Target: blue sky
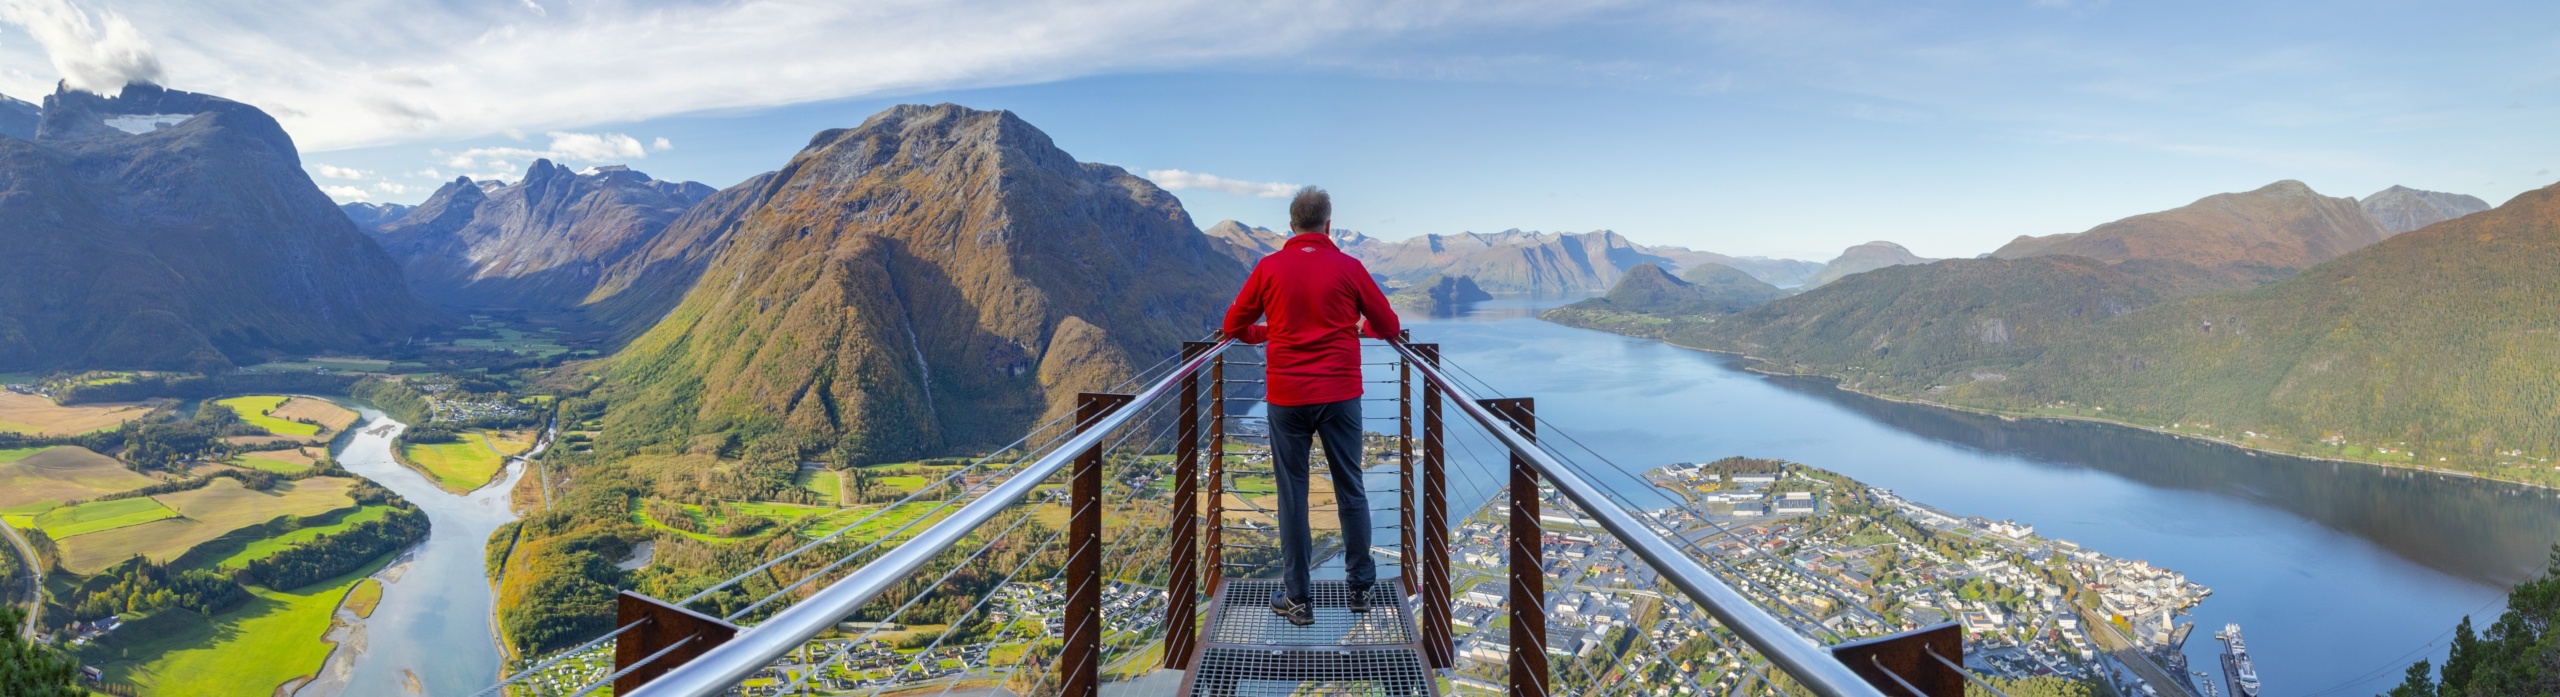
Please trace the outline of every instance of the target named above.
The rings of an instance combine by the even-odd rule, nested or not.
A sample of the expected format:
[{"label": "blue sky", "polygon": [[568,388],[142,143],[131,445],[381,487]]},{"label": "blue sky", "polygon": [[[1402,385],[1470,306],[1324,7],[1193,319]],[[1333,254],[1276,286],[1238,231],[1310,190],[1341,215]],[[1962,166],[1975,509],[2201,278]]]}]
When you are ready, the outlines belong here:
[{"label": "blue sky", "polygon": [[891,103],[944,101],[1016,111],[1081,159],[1153,173],[1172,169],[1231,182],[1204,188],[1199,177],[1159,174],[1204,226],[1222,218],[1278,226],[1285,202],[1255,194],[1307,182],[1336,192],[1338,225],[1389,238],[1462,231],[1615,229],[1638,240],[1732,253],[1826,259],[1848,244],[1887,238],[1929,256],[1979,255],[2020,234],[2055,234],[2289,177],[2332,196],[2362,196],[2393,184],[2474,194],[2494,203],[2560,179],[2560,5],[2542,2],[1652,2],[1612,1],[1359,3],[1131,2],[640,2],[537,0],[447,5],[373,0],[244,3],[0,0],[0,93],[36,97],[62,79],[101,90],[134,78],[241,99],[275,112],[304,147],[307,167],[337,197],[414,203],[452,175],[517,177],[535,155],[576,166],[622,163],[658,176],[725,186],[780,165],[819,129],[850,126]]}]

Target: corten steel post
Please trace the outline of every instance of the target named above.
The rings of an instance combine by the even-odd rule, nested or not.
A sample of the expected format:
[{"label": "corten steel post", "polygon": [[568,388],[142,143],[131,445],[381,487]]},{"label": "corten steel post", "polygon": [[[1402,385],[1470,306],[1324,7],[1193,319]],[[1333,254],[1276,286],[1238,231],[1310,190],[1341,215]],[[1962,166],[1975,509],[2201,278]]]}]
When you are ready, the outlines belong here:
[{"label": "corten steel post", "polygon": [[[1421,516],[1419,527],[1422,549],[1420,562],[1422,581],[1420,598],[1424,653],[1433,668],[1454,668],[1454,645],[1450,613],[1450,584],[1446,490],[1447,482],[1443,430],[1442,393],[1435,385],[1424,385],[1422,470],[1420,484]],[[1409,344],[1429,364],[1438,365],[1438,344]]]},{"label": "corten steel post", "polygon": [[1210,415],[1208,441],[1208,461],[1206,477],[1206,525],[1202,569],[1202,592],[1214,595],[1224,583],[1223,553],[1224,507],[1224,462],[1226,411],[1223,353],[1210,361]]},{"label": "corten steel post", "polygon": [[[1099,441],[1077,456],[1071,474],[1066,609],[1063,619],[1064,646],[1058,663],[1062,697],[1098,697],[1101,630],[1103,444]],[[1101,393],[1080,393],[1077,408],[1077,433],[1135,399],[1132,395]]]},{"label": "corten steel post", "polygon": [[618,596],[616,626],[629,626],[636,622],[645,623],[616,638],[614,655],[616,672],[630,670],[612,682],[615,694],[626,694],[734,637],[739,628],[718,619],[632,592],[624,591]]},{"label": "corten steel post", "polygon": [[[1543,541],[1539,515],[1539,476],[1530,460],[1515,453],[1510,458],[1509,502],[1510,549],[1508,557],[1511,655],[1509,661],[1509,697],[1548,697],[1549,675],[1545,645],[1547,641],[1544,599]],[[1507,422],[1518,434],[1535,440],[1534,401],[1530,398],[1482,399],[1478,403]]]},{"label": "corten steel post", "polygon": [[[1201,429],[1199,414],[1199,379],[1195,373],[1184,378],[1179,402],[1178,433],[1170,525],[1171,541],[1167,586],[1166,631],[1163,641],[1163,666],[1178,669],[1188,665],[1197,628],[1198,550],[1197,541],[1199,452]],[[1186,361],[1215,346],[1209,342],[1185,342],[1182,355]]]},{"label": "corten steel post", "polygon": [[[1411,595],[1420,589],[1417,571],[1415,484],[1412,411],[1411,365],[1399,355],[1396,363],[1399,374],[1398,386],[1400,527],[1399,574],[1406,594]],[[1400,333],[1400,339],[1410,339],[1408,330]]]}]

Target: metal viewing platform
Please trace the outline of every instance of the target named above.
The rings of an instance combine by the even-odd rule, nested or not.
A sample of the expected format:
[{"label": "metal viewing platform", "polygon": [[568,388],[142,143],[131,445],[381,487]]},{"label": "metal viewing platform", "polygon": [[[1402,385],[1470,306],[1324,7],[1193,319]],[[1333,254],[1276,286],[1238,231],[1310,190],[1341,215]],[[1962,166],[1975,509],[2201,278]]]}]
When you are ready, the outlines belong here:
[{"label": "metal viewing platform", "polygon": [[[1342,581],[1317,580],[1314,625],[1293,627],[1271,612],[1278,544],[1256,472],[1269,473],[1250,402],[1261,384],[1258,351],[1222,340],[1192,343],[1129,381],[1129,393],[1083,393],[1076,411],[878,511],[677,601],[625,593],[614,628],[535,661],[481,694],[587,695],[607,687],[629,697],[915,693],[997,689],[1020,695],[1282,697],[1330,695],[1437,697],[1444,694],[1651,693],[1668,680],[1686,694],[1800,690],[1823,696],[1961,696],[1968,683],[1990,688],[1963,669],[1963,633],[1952,623],[1884,636],[1848,637],[1828,617],[1865,611],[1862,604],[1787,590],[1726,565],[1590,473],[1611,465],[1597,454],[1569,458],[1560,443],[1590,451],[1541,417],[1532,398],[1500,396],[1456,367],[1443,365],[1436,344],[1369,342],[1367,487],[1382,591],[1368,613],[1350,613]],[[1542,505],[1594,526],[1650,569],[1660,622],[1596,634],[1619,645],[1595,652],[1591,639],[1550,633],[1550,619],[1573,608],[1550,608],[1551,531],[1542,529]],[[1469,585],[1506,590],[1452,596],[1451,531],[1471,517],[1502,524],[1501,558],[1469,558]],[[1713,640],[1730,662],[1689,670],[1669,661],[1659,627]],[[843,536],[906,504],[932,508],[868,543]],[[940,635],[911,632],[880,639],[932,597]],[[1452,488],[1489,502],[1484,512],[1450,516]],[[1321,554],[1329,501],[1321,486],[1312,494]],[[570,665],[596,667],[564,681]]]}]

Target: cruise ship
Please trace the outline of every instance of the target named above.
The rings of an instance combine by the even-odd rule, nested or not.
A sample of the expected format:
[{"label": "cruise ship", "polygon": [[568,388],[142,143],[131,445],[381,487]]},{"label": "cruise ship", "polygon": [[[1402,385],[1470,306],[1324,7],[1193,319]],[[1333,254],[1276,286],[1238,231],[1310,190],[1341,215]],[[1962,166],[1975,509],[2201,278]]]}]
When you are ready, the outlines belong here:
[{"label": "cruise ship", "polygon": [[2222,632],[2215,636],[2226,645],[2221,660],[2225,675],[2230,684],[2232,697],[2258,697],[2259,683],[2252,659],[2248,655],[2238,624],[2227,624]]}]

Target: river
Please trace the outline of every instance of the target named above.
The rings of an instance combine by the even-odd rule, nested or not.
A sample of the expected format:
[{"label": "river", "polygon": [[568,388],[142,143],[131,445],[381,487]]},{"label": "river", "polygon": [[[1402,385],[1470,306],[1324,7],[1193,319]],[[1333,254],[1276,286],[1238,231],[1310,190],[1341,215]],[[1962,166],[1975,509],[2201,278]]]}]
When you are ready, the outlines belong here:
[{"label": "river", "polygon": [[2541,571],[2560,532],[2560,498],[2547,490],[2362,465],[2256,454],[2225,446],[2111,425],[1998,418],[1863,397],[1816,379],[1766,376],[1745,371],[1739,358],[1534,320],[1534,313],[1561,301],[1499,300],[1480,304],[1463,317],[1410,320],[1415,341],[1441,343],[1444,357],[1509,396],[1536,397],[1538,414],[1631,472],[1602,472],[1622,492],[1647,488],[1634,474],[1663,464],[1742,455],[1785,459],[1835,471],[1953,513],[2027,522],[2040,534],[2185,573],[2214,591],[2192,614],[2199,629],[2186,645],[2191,665],[2220,679],[2213,632],[2227,622],[2243,625],[2269,697],[2321,694],[2375,695],[2396,684],[2406,665],[2422,656],[2440,662],[2451,627],[2467,613],[2484,627],[2502,610],[2504,589]]},{"label": "river", "polygon": [[[341,466],[393,491],[424,510],[432,525],[429,537],[376,577],[385,583],[381,602],[372,617],[339,633],[341,656],[333,656],[321,679],[296,694],[306,697],[337,695],[469,695],[487,686],[498,676],[500,661],[491,623],[495,597],[485,572],[485,542],[500,525],[515,519],[508,499],[524,465],[511,465],[503,480],[467,495],[453,495],[393,459],[391,441],[404,426],[374,408],[356,406],[365,419],[334,454]],[[374,430],[385,425],[393,427],[385,433]]]}]

